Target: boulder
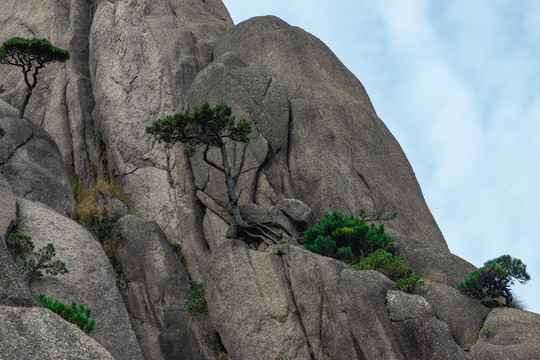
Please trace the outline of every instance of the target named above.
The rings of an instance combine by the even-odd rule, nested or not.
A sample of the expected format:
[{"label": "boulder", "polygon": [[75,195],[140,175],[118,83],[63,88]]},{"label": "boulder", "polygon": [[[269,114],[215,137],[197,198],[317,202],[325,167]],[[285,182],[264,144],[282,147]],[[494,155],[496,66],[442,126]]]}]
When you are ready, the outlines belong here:
[{"label": "boulder", "polygon": [[479,338],[475,345],[472,346],[469,353],[469,360],[507,359],[510,360],[519,360],[538,359],[540,352],[540,335],[538,331],[540,328],[540,315],[535,313],[504,307],[502,308],[497,308],[490,312],[482,328],[479,333]]},{"label": "boulder", "polygon": [[[227,100],[239,116],[250,115],[240,105],[262,94],[265,102],[255,107],[252,119],[259,132],[271,143],[270,137],[262,128],[271,129],[277,133],[273,137],[282,147],[281,155],[268,159],[262,171],[276,194],[301,200],[313,209],[319,218],[326,211],[339,210],[350,213],[364,207],[383,208],[398,212],[399,217],[388,225],[404,234],[418,238],[422,242],[447,251],[446,243],[425,202],[413,171],[400,146],[377,115],[362,84],[338,59],[325,44],[312,35],[273,16],[251,18],[237,25],[222,36],[214,48],[215,62],[221,62],[222,74],[229,74],[230,82],[204,71],[199,74],[200,82],[195,81],[189,92],[208,95],[210,101]],[[261,82],[259,77],[246,76],[244,81],[240,75],[234,77],[236,64],[225,63],[220,57],[232,52],[250,69],[257,65],[272,82]],[[271,99],[277,102],[278,93],[269,94],[275,84],[285,91],[285,99],[278,101],[281,105],[268,113],[276,116],[263,117],[260,125],[254,118],[265,109],[265,105]],[[189,105],[196,104],[188,94]],[[245,92],[254,93],[246,98]]]},{"label": "boulder", "polygon": [[51,207],[62,214],[68,214],[74,204],[74,197],[71,187],[69,178],[65,170],[61,155],[56,144],[50,135],[39,126],[26,119],[19,119],[15,117],[6,117],[0,113],[0,126],[5,130],[6,135],[0,139],[0,169],[16,195],[27,199],[41,202]]},{"label": "boulder", "polygon": [[[13,359],[28,360],[33,359],[50,360],[54,359],[73,360],[111,360],[115,359],[105,348],[78,328],[47,309],[43,308],[29,308],[0,306],[0,355],[1,359]],[[125,357],[117,357],[121,359]]]},{"label": "boulder", "polygon": [[[130,215],[125,215],[117,223],[118,232],[114,241],[118,259],[122,267],[122,271],[128,282],[128,287],[122,292],[136,333],[146,359],[162,359],[161,346],[158,338],[161,332],[168,327],[165,318],[172,309],[182,309],[186,299],[191,290],[191,284],[189,276],[177,256],[168,243],[165,235],[158,225],[153,221]],[[184,339],[177,338],[181,350]],[[175,355],[182,355],[181,351]]]},{"label": "boulder", "polygon": [[454,340],[465,350],[469,350],[472,345],[477,341],[478,334],[482,327],[485,319],[489,312],[489,309],[476,300],[469,297],[463,294],[454,287],[450,287],[446,285],[426,280],[424,285],[417,288],[417,292],[427,300],[434,310],[438,319],[442,321],[448,325],[452,333]]},{"label": "boulder", "polygon": [[435,313],[428,301],[421,296],[409,294],[399,291],[391,290],[387,292],[386,298],[389,312],[389,316],[392,321],[403,321],[414,318],[423,319],[430,319],[435,317]]},{"label": "boulder", "polygon": [[17,227],[17,231],[31,237],[38,250],[50,242],[56,247],[56,259],[65,262],[69,273],[62,275],[54,276],[46,274],[41,278],[34,280],[32,284],[32,289],[35,294],[43,293],[47,296],[69,305],[73,301],[84,304],[92,309],[92,316],[96,321],[96,326],[91,336],[110,352],[117,359],[143,359],[138,341],[132,329],[129,317],[120,293],[116,285],[116,275],[100,243],[84,228],[74,221],[59,214],[52,209],[40,203],[18,198],[20,221]]}]

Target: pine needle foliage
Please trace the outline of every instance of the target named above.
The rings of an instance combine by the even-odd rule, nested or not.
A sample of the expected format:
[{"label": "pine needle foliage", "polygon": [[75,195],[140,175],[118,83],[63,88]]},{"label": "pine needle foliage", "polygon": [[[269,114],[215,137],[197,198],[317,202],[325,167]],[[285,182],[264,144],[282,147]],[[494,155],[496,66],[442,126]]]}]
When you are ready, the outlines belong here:
[{"label": "pine needle foliage", "polygon": [[512,258],[509,254],[485,262],[484,266],[474,271],[467,276],[463,282],[458,284],[457,288],[465,294],[475,299],[482,300],[492,299],[502,297],[506,298],[506,306],[513,307],[513,298],[510,289],[515,280],[523,284],[530,280],[530,276],[526,271],[526,265],[519,259]]},{"label": "pine needle foliage", "polygon": [[75,325],[88,334],[92,332],[95,326],[95,320],[91,318],[91,309],[82,304],[78,304],[73,300],[70,306],[58,301],[54,301],[43,294],[40,294],[37,299],[42,303],[44,307],[52,311],[71,323]]},{"label": "pine needle foliage", "polygon": [[413,269],[404,265],[403,263],[404,257],[396,256],[382,249],[378,249],[373,253],[362,259],[356,264],[351,267],[358,270],[374,270],[383,274],[396,283],[397,286],[402,290],[409,292],[415,291],[416,285],[422,285],[424,281],[421,281],[419,276],[413,276]]},{"label": "pine needle foliage", "polygon": [[385,231],[384,225],[367,224],[365,220],[353,215],[346,215],[339,211],[335,211],[331,214],[326,212],[324,216],[311,228],[305,231],[303,235],[299,239],[300,243],[307,249],[313,252],[341,260],[349,264],[356,263],[361,259],[365,257],[379,249],[385,249],[394,241]]},{"label": "pine needle foliage", "polygon": [[[203,148],[203,160],[212,167],[222,172],[225,176],[228,194],[228,198],[236,225],[241,228],[245,225],[238,202],[238,197],[236,191],[236,183],[239,175],[233,176],[229,160],[225,140],[229,139],[236,142],[247,143],[253,126],[246,120],[241,118],[238,122],[232,114],[232,108],[223,102],[213,107],[207,102],[199,106],[195,106],[193,112],[187,111],[180,113],[176,113],[157,120],[150,126],[146,127],[147,133],[154,135],[159,142],[164,142],[173,144],[179,142],[184,144],[184,152],[186,156],[191,157],[199,147]],[[207,154],[211,147],[220,148],[222,163],[218,164],[208,158]]]}]

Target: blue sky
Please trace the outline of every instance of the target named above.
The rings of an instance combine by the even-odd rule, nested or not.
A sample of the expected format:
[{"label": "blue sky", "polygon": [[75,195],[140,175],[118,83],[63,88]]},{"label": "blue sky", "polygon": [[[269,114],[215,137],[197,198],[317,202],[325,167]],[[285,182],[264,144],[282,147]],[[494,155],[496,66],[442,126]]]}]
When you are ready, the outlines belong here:
[{"label": "blue sky", "polygon": [[452,252],[478,266],[490,259],[506,254],[522,259],[532,279],[527,285],[515,285],[513,291],[530,311],[540,312],[540,252],[537,246],[540,208],[540,35],[540,1],[531,0],[485,0],[467,1],[388,0],[382,1],[352,0],[316,1],[298,0],[293,1],[223,0],[235,23],[257,16],[272,14],[315,35],[327,44],[364,85],[379,115],[400,143],[413,167],[427,202]]}]

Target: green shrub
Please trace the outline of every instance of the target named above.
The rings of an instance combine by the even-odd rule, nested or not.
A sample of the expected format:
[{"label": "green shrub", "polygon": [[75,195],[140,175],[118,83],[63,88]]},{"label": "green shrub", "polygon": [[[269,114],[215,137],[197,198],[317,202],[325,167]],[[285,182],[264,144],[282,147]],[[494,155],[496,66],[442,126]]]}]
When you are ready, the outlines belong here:
[{"label": "green shrub", "polygon": [[82,304],[77,305],[77,303],[73,300],[70,307],[58,301],[54,301],[43,294],[39,294],[38,300],[44,305],[44,307],[54,312],[59,315],[64,319],[78,326],[82,330],[87,333],[91,333],[95,325],[95,320],[90,318],[91,314],[91,309]]},{"label": "green shrub", "polygon": [[356,262],[379,249],[385,249],[393,240],[385,231],[384,225],[367,224],[365,220],[353,215],[346,215],[335,210],[332,214],[326,213],[313,227],[307,230],[299,239],[300,243],[307,249],[313,252],[338,259],[350,264]]},{"label": "green shrub", "polygon": [[487,261],[482,268],[477,269],[468,275],[463,282],[457,285],[457,288],[465,294],[473,298],[480,300],[484,300],[492,298],[504,297],[506,300],[506,306],[513,307],[513,299],[509,287],[514,284],[514,279],[521,283],[525,283],[530,280],[530,276],[526,271],[526,266],[520,259],[514,259],[508,255],[504,255],[495,259]]},{"label": "green shrub", "polygon": [[37,278],[44,276],[41,270],[45,270],[47,274],[55,275],[68,273],[65,263],[59,260],[53,260],[52,258],[56,256],[54,244],[50,243],[36,252],[34,252],[35,259],[30,259],[24,262],[22,270],[30,284]]},{"label": "green shrub", "polygon": [[418,276],[413,276],[413,270],[403,264],[404,257],[395,256],[388,252],[382,249],[379,249],[361,260],[356,264],[351,267],[358,270],[374,270],[383,274],[396,283],[399,288],[404,291],[410,292],[414,291],[417,285],[422,285],[423,283]]},{"label": "green shrub", "polygon": [[207,311],[207,305],[204,291],[202,283],[196,281],[192,281],[192,292],[188,297],[184,306],[184,310],[188,312],[194,312],[203,313]]}]

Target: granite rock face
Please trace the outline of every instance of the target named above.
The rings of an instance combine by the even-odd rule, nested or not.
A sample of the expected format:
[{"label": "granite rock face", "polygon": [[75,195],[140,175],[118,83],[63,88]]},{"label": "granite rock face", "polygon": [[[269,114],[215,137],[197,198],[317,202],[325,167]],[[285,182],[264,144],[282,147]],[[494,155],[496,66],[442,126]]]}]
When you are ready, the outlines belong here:
[{"label": "granite rock face", "polygon": [[[216,59],[222,55],[232,52],[245,64],[259,67],[272,81],[270,85],[278,83],[285,95],[270,117],[271,122],[258,126],[257,118],[251,119],[265,139],[264,126],[279,132],[275,137],[281,141],[281,161],[269,159],[263,172],[274,191],[287,197],[301,200],[311,207],[320,218],[326,210],[339,210],[351,213],[363,207],[391,209],[398,212],[400,217],[387,226],[446,251],[446,244],[424,200],[413,171],[400,146],[377,115],[362,84],[320,40],[310,34],[275,17],[267,16],[246,20],[226,33],[217,44],[214,51]],[[215,81],[208,79],[205,86],[194,83],[193,87],[202,86],[211,100],[227,100],[236,106],[241,93],[237,91],[239,82],[244,90],[257,89],[251,93],[267,95],[262,99],[274,99],[268,82],[261,84],[254,78],[249,81],[232,81],[223,85],[219,77]],[[276,153],[280,147],[273,144],[272,148]],[[245,115],[242,108],[237,115]]]},{"label": "granite rock face", "polygon": [[[119,220],[117,224],[118,233],[115,240],[115,245],[124,276],[126,277],[127,285],[123,292],[125,302],[135,331],[146,359],[163,359],[166,355],[161,352],[162,346],[159,340],[161,333],[175,324],[167,324],[171,312],[182,311],[187,297],[191,291],[191,282],[188,274],[169,244],[164,233],[155,222],[130,215],[126,215]],[[176,355],[169,351],[168,357],[181,357],[182,353],[187,353],[186,349],[182,350],[182,345],[186,345],[184,339],[178,339],[179,343]],[[185,324],[185,318],[180,323]]]},{"label": "granite rock face", "polygon": [[[84,0],[68,0],[64,1],[46,0],[31,0],[25,1],[7,0],[2,2],[0,14],[0,38],[2,42],[14,36],[46,38],[57,46],[70,51],[72,57],[64,64],[50,64],[40,71],[38,82],[25,112],[26,116],[41,126],[53,137],[59,148],[67,173],[74,173],[86,181],[91,178],[91,167],[95,168],[98,162],[95,152],[95,130],[92,115],[94,104],[88,64],[89,50],[88,38],[91,21],[91,2]],[[22,73],[19,67],[2,65],[3,83],[6,92],[1,95],[2,99],[16,106],[21,104],[26,91]]]}]

